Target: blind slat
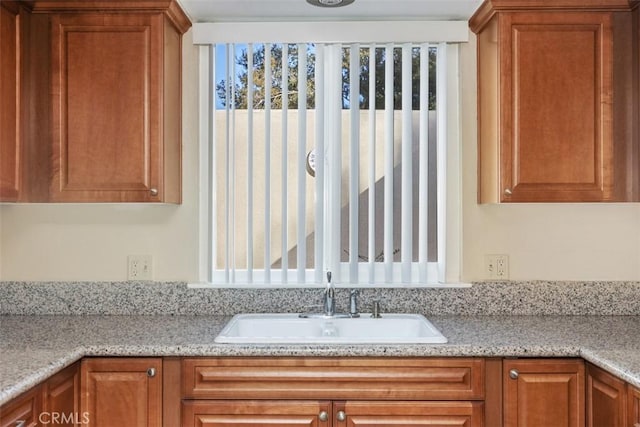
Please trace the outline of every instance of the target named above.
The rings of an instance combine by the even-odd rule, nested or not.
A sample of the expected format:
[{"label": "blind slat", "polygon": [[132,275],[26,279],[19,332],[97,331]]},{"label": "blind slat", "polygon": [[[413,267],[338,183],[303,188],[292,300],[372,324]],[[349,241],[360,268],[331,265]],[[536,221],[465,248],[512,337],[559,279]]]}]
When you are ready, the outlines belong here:
[{"label": "blind slat", "polygon": [[385,280],[389,282],[392,280],[393,246],[393,203],[394,147],[394,86],[393,79],[394,75],[393,62],[393,44],[387,44],[385,48],[385,132],[384,165],[384,248]]},{"label": "blind slat", "polygon": [[247,108],[248,112],[247,125],[247,219],[247,254],[246,258],[247,262],[248,279],[251,283],[253,280],[253,238],[254,234],[253,219],[254,210],[253,201],[253,174],[254,168],[253,159],[254,155],[253,138],[253,82],[253,45],[249,44],[247,48],[247,67],[248,71],[247,80]]},{"label": "blind slat", "polygon": [[402,130],[401,153],[401,243],[402,283],[409,283],[411,279],[411,264],[413,256],[413,203],[412,184],[413,172],[412,163],[413,159],[412,108],[412,48],[411,44],[404,44],[402,47]]},{"label": "blind slat", "polygon": [[297,256],[297,273],[298,281],[304,280],[304,272],[306,265],[306,166],[307,140],[306,136],[307,126],[306,118],[307,112],[307,59],[306,44],[298,44],[298,159],[297,163],[298,173],[298,212],[297,217],[298,223]]},{"label": "blind slat", "polygon": [[369,190],[368,213],[368,247],[369,283],[373,284],[375,279],[375,259],[376,255],[375,251],[376,243],[375,235],[376,225],[375,200],[376,196],[376,110],[375,96],[371,96],[376,93],[376,48],[374,43],[369,49],[369,152]]},{"label": "blind slat", "polygon": [[288,110],[289,92],[288,88],[289,74],[289,67],[288,63],[289,59],[288,44],[282,44],[282,55],[281,72],[282,76],[281,83],[281,100],[282,122],[282,137],[281,142],[282,146],[281,153],[282,158],[281,165],[281,222],[282,226],[281,231],[281,238],[282,242],[281,251],[281,267],[283,271],[282,282],[286,283],[288,279],[287,270],[288,272],[288,180]]},{"label": "blind slat", "polygon": [[349,101],[351,122],[350,125],[350,149],[349,154],[350,158],[349,177],[349,280],[356,283],[358,279],[359,244],[358,220],[359,218],[359,175],[360,169],[359,162],[360,152],[359,148],[360,140],[360,54],[360,48],[359,44],[352,44],[350,47],[350,96]]},{"label": "blind slat", "polygon": [[265,85],[264,93],[265,113],[265,170],[264,183],[265,187],[264,234],[264,267],[265,273],[264,277],[265,283],[271,283],[271,178],[271,93],[272,89],[271,50],[271,44],[265,44],[265,59],[264,63]]},{"label": "blind slat", "polygon": [[428,182],[428,162],[429,158],[428,154],[429,142],[429,98],[428,94],[429,86],[429,44],[422,44],[420,47],[420,97],[419,142],[419,182],[418,197],[419,205],[418,209],[419,215],[418,233],[419,237],[418,259],[419,263],[419,278],[422,282],[427,280],[428,244],[429,233],[428,230],[429,219],[428,204],[429,199]]},{"label": "blind slat", "polygon": [[325,144],[324,140],[325,94],[325,49],[324,45],[316,45],[315,72],[315,91],[316,111],[315,136],[316,149],[315,153],[316,157],[315,183],[316,187],[315,210],[316,214],[315,233],[315,283],[322,283],[323,279],[324,251],[324,239],[319,237],[324,235],[324,230],[325,216],[324,212],[325,200]]}]

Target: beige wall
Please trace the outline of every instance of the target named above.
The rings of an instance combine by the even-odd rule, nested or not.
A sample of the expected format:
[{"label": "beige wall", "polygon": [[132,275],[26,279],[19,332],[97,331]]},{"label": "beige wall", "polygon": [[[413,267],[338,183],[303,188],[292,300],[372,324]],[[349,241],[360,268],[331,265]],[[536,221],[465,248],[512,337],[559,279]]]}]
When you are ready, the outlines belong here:
[{"label": "beige wall", "polygon": [[[151,254],[154,258],[154,280],[197,280],[198,234],[197,77],[197,48],[192,45],[190,31],[184,38],[183,194],[184,202],[181,206],[162,205],[0,205],[0,280],[122,280],[126,278],[126,260],[128,254]],[[510,275],[512,279],[589,280],[640,280],[640,204],[550,204],[476,205],[476,97],[475,46],[473,41],[461,48],[462,119],[463,123],[463,281],[484,279],[484,254],[508,254],[510,258]]]}]

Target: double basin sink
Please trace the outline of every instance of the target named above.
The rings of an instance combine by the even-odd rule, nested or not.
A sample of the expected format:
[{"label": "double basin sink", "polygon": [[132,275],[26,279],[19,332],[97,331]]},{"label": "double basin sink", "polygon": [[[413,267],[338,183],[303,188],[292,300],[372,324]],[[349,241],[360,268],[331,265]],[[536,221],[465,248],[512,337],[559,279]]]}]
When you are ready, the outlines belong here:
[{"label": "double basin sink", "polygon": [[385,313],[379,319],[363,312],[360,317],[344,318],[325,316],[321,317],[303,318],[296,314],[241,314],[234,316],[215,339],[216,343],[257,344],[272,344],[276,343],[293,344],[415,344],[446,343],[447,339],[423,315],[413,314],[397,314]]}]

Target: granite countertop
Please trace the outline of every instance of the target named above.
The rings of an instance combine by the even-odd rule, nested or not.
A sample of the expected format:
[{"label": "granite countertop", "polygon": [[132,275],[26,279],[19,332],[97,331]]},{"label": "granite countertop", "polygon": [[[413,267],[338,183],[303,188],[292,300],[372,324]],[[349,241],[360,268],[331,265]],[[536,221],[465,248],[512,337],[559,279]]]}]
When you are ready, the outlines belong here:
[{"label": "granite countertop", "polygon": [[238,345],[214,343],[214,338],[231,316],[59,316],[36,315],[32,316],[0,316],[0,405],[8,401],[84,356],[380,356],[393,356],[542,357],[581,357],[640,388],[640,340],[636,339],[640,330],[640,316],[428,316],[450,341],[446,344],[412,345]]}]

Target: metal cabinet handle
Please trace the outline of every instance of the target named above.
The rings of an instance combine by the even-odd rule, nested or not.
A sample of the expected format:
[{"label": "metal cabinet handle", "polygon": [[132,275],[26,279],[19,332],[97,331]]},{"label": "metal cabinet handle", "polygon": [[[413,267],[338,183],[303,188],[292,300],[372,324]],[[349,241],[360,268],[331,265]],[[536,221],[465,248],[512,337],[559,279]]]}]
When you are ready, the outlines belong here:
[{"label": "metal cabinet handle", "polygon": [[328,418],[328,413],[325,411],[321,411],[318,417],[320,421],[327,421],[329,417]]},{"label": "metal cabinet handle", "polygon": [[512,190],[508,188],[507,187],[504,191],[504,194],[508,196],[511,196],[512,194]]},{"label": "metal cabinet handle", "polygon": [[519,376],[519,372],[515,369],[513,369],[509,371],[509,377],[512,379],[517,379]]},{"label": "metal cabinet handle", "polygon": [[158,189],[156,188],[151,188],[150,191],[150,195],[153,196],[157,196],[158,194]]},{"label": "metal cabinet handle", "polygon": [[154,368],[148,368],[147,371],[147,376],[150,377],[155,377],[156,373],[156,369]]},{"label": "metal cabinet handle", "polygon": [[346,419],[346,413],[343,411],[338,411],[337,414],[337,420],[340,421],[345,421]]}]

